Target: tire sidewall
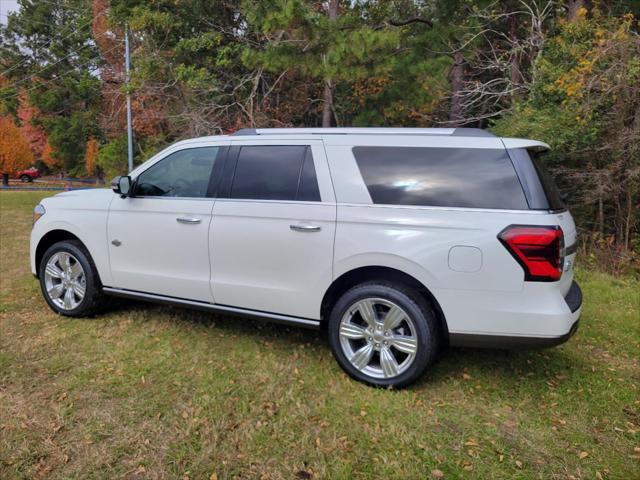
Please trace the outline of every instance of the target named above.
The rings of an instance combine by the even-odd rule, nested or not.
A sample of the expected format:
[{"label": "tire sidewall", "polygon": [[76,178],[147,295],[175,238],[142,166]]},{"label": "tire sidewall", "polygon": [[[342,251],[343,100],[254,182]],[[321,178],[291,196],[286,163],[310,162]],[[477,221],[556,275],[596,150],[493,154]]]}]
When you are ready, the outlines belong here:
[{"label": "tire sidewall", "polygon": [[[39,266],[39,280],[42,293],[47,303],[54,312],[66,316],[80,316],[86,313],[93,303],[93,298],[98,291],[95,280],[96,280],[88,255],[82,248],[71,242],[67,241],[63,241],[55,244],[48,248],[43,256]],[[84,297],[77,307],[71,310],[62,310],[50,299],[46,290],[45,277],[45,271],[47,263],[53,255],[60,252],[67,252],[74,256],[80,263],[84,271],[85,279],[85,293]]]},{"label": "tire sidewall", "polygon": [[[420,377],[429,364],[435,347],[434,337],[437,333],[433,327],[433,323],[425,317],[431,313],[420,306],[409,293],[392,286],[378,283],[356,286],[345,293],[336,303],[332,310],[329,320],[328,329],[329,343],[336,359],[345,372],[354,379],[377,387],[403,387],[413,382]],[[414,360],[410,367],[400,375],[391,379],[381,379],[370,377],[353,366],[344,353],[340,342],[339,331],[341,321],[348,308],[360,300],[373,297],[386,299],[400,306],[412,319],[415,327],[418,345],[418,351]]]}]

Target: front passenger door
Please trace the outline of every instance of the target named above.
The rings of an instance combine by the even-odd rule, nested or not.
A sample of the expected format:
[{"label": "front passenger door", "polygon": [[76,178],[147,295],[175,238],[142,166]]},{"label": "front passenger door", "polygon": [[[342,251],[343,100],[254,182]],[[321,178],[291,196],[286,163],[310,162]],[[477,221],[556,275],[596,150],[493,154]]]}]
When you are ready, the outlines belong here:
[{"label": "front passenger door", "polygon": [[194,148],[184,148],[171,153],[142,172],[134,180],[133,196],[124,198],[117,197],[111,203],[108,221],[108,243],[113,284],[116,288],[213,303],[210,286],[209,251],[209,228],[214,201],[213,192],[227,149],[223,143]]}]

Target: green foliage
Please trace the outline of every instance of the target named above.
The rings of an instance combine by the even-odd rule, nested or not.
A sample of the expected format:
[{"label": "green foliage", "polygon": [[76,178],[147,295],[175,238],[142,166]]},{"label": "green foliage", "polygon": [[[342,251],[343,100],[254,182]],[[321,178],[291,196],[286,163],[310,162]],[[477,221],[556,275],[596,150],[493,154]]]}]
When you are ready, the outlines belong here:
[{"label": "green foliage", "polygon": [[110,179],[118,175],[126,174],[127,170],[127,138],[126,135],[113,139],[100,147],[97,159],[96,164],[103,172],[106,179]]},{"label": "green foliage", "polygon": [[257,47],[247,45],[242,54],[243,61],[249,68],[258,65],[270,71],[280,71],[292,69],[304,75],[323,80],[358,79],[366,76],[387,73],[391,63],[390,58],[399,42],[399,33],[394,30],[377,30],[362,22],[356,9],[343,9],[336,21],[331,21],[326,14],[313,8],[313,4],[300,0],[283,0],[275,2],[243,2],[243,11],[247,19],[263,40]]},{"label": "green foliage", "polygon": [[[534,78],[529,97],[516,104],[512,113],[495,122],[493,129],[499,135],[535,138],[545,141],[553,147],[547,158],[548,163],[558,171],[561,185],[575,192],[574,203],[580,224],[585,226],[599,222],[600,234],[614,233],[618,242],[627,247],[630,241],[630,232],[636,229],[638,219],[633,205],[638,197],[640,165],[640,117],[640,39],[634,30],[635,20],[633,16],[609,17],[595,9],[590,16],[586,10],[582,10],[574,22],[560,22],[558,34],[549,39],[534,68]],[[606,229],[602,223],[603,210],[618,220]]]},{"label": "green foliage", "polygon": [[100,79],[93,74],[100,62],[91,33],[92,14],[87,0],[66,0],[62,2],[41,2],[33,0],[22,0],[20,13],[10,15],[6,26],[0,29],[0,58],[11,59],[14,66],[7,78],[9,86],[0,91],[0,101],[5,109],[13,112],[15,107],[15,96],[20,89],[26,89],[30,103],[39,109],[43,117],[39,122],[44,126],[59,166],[69,173],[77,174],[83,171],[85,144],[89,137],[97,134],[96,120],[100,109]]}]

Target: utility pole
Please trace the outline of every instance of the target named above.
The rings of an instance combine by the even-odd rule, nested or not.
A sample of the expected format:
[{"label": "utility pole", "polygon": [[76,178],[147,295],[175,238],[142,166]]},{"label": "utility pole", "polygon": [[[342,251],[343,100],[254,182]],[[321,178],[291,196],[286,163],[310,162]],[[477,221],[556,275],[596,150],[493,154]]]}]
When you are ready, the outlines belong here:
[{"label": "utility pole", "polygon": [[133,169],[133,140],[132,123],[131,102],[131,98],[129,89],[130,79],[130,59],[129,36],[128,26],[125,26],[125,66],[126,86],[127,90],[126,94],[127,112],[127,126],[128,148],[128,170],[130,173]]}]

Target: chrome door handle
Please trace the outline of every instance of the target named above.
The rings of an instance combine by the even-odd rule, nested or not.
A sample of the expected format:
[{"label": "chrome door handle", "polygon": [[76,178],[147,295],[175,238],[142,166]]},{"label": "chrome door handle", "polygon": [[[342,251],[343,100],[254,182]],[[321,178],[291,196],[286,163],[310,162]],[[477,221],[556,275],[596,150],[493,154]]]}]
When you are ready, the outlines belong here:
[{"label": "chrome door handle", "polygon": [[197,224],[201,223],[201,219],[197,218],[189,217],[179,217],[175,220],[180,223],[187,224]]},{"label": "chrome door handle", "polygon": [[290,229],[294,231],[307,232],[318,232],[322,229],[321,228],[320,226],[312,225],[298,225],[292,224],[291,226],[290,224]]}]

